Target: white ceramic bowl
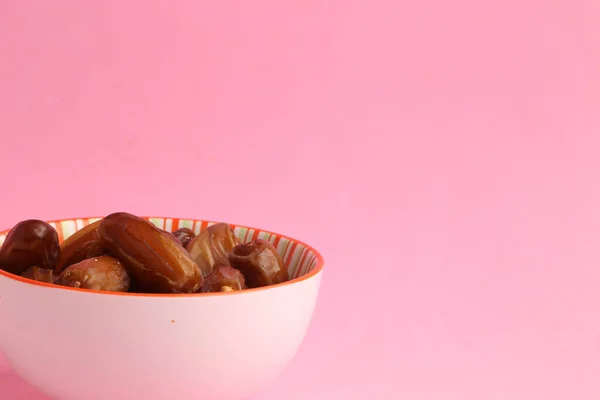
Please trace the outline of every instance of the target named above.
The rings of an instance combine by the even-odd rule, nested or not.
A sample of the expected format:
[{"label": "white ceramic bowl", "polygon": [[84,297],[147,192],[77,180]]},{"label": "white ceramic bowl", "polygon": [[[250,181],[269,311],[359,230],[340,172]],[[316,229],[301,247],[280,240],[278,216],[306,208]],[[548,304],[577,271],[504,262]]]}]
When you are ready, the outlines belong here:
[{"label": "white ceramic bowl", "polygon": [[[271,241],[283,256],[293,280],[269,287],[238,292],[180,295],[154,295],[93,292],[55,286],[17,277],[0,270],[0,348],[16,372],[39,390],[58,400],[132,400],[243,399],[275,379],[296,353],[307,331],[314,309],[322,273],[323,259],[313,248],[294,239],[261,230],[232,225],[238,237],[245,242],[257,237]],[[192,227],[197,233],[212,222],[168,218],[148,218],[158,227],[171,231],[183,226]],[[98,218],[52,221],[62,240]],[[0,243],[4,241],[6,232],[0,235]]]}]

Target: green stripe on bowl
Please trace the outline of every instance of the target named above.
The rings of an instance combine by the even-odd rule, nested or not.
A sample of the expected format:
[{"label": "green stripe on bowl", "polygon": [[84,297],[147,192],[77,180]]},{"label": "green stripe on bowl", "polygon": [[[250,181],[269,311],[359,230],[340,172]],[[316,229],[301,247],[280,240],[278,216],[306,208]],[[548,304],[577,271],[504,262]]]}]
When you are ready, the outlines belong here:
[{"label": "green stripe on bowl", "polygon": [[161,229],[164,229],[164,219],[162,218],[150,218],[149,221],[155,225],[157,227]]},{"label": "green stripe on bowl", "polygon": [[181,219],[183,220],[179,220],[179,228],[185,227],[188,228],[193,229],[194,223],[196,221],[191,220],[187,220]]},{"label": "green stripe on bowl", "polygon": [[62,241],[63,240],[65,240],[72,235],[77,231],[77,227],[75,221],[73,220],[65,220],[65,221],[60,222],[63,235]]}]

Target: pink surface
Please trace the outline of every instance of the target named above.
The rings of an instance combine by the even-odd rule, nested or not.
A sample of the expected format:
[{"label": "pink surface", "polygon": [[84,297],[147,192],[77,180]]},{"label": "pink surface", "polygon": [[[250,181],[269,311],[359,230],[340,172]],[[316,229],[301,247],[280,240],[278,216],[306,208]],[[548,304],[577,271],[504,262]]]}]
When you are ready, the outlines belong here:
[{"label": "pink surface", "polygon": [[[600,395],[600,179],[600,24],[600,7],[596,1],[342,1],[258,1],[90,2],[60,0],[53,2],[0,2],[0,117],[3,202],[0,211],[0,225],[5,228],[26,217],[52,218],[126,210],[142,214],[165,214],[217,219],[264,227],[306,240],[324,253],[327,263],[315,319],[299,354],[279,380],[254,399],[362,399],[461,400],[598,399]],[[2,399],[40,399],[13,377],[0,376]],[[160,190],[167,182],[178,190]]]}]

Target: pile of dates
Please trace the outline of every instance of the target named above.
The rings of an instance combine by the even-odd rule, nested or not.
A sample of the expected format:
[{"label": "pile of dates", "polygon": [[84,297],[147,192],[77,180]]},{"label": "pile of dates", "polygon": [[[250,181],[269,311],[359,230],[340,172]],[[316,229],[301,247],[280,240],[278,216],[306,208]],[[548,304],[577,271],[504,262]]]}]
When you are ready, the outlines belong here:
[{"label": "pile of dates", "polygon": [[46,222],[35,220],[20,221],[8,234],[0,250],[0,269],[34,280],[82,289],[118,292],[161,293],[227,292],[266,286],[283,282],[289,279],[287,270],[280,255],[270,242],[258,239],[248,243],[240,243],[229,224],[221,223],[210,226],[197,235],[190,228],[183,228],[171,233],[158,228],[150,222],[137,216],[122,212],[112,214],[83,228],[61,243],[54,228]]}]

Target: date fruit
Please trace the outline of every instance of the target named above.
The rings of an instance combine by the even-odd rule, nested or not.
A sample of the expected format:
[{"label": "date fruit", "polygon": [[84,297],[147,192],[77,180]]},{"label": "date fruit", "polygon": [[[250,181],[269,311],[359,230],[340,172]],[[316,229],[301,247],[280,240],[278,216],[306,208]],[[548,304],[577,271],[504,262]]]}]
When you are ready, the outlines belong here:
[{"label": "date fruit", "polygon": [[177,241],[179,242],[178,238],[171,232],[161,229],[160,230],[164,233],[172,240]]},{"label": "date fruit", "polygon": [[229,266],[222,266],[214,269],[210,275],[205,278],[205,281],[201,289],[202,293],[211,292],[241,290],[246,288],[244,275],[240,271]]},{"label": "date fruit", "polygon": [[86,226],[69,237],[60,245],[61,251],[61,256],[55,269],[55,273],[60,274],[64,268],[88,258],[96,257],[107,254],[107,250],[100,239],[97,230],[100,224],[100,220]]},{"label": "date fruit", "polygon": [[101,240],[94,240],[85,243],[74,252],[71,256],[65,263],[62,269],[87,259],[103,256],[108,254],[108,250],[104,244]]},{"label": "date fruit", "polygon": [[50,283],[54,283],[54,277],[53,270],[49,269],[42,268],[35,266],[30,267],[21,274],[22,277],[42,282]]},{"label": "date fruit", "polygon": [[224,223],[219,223],[208,227],[201,232],[189,242],[187,249],[193,259],[200,268],[205,279],[217,266],[229,266],[228,253],[240,242],[229,225]]},{"label": "date fruit", "polygon": [[136,216],[123,212],[112,214],[103,219],[98,229],[99,235],[112,255],[121,261],[134,280],[147,292],[162,293],[190,293],[198,291],[204,282],[200,269],[182,245],[150,222]]},{"label": "date fruit", "polygon": [[110,256],[100,256],[81,261],[68,267],[59,275],[58,280],[59,285],[92,290],[119,292],[125,292],[129,290],[131,280],[124,266],[116,259]]},{"label": "date fruit", "polygon": [[288,272],[283,262],[281,257],[273,245],[268,241],[257,239],[257,240],[235,246],[229,255],[229,260],[232,267],[241,271],[245,278],[247,286],[251,288],[261,287],[288,281]]},{"label": "date fruit", "polygon": [[60,249],[58,235],[55,229],[47,223],[39,220],[28,220],[17,223],[8,234],[0,251],[0,268],[14,274],[19,275],[32,266],[37,266],[46,269],[54,269],[60,257]]},{"label": "date fruit", "polygon": [[188,245],[192,239],[196,236],[193,230],[189,228],[185,227],[181,228],[180,228],[173,232],[173,234],[180,242],[185,249]]}]

